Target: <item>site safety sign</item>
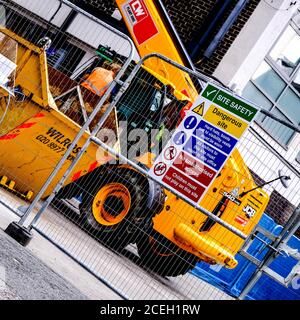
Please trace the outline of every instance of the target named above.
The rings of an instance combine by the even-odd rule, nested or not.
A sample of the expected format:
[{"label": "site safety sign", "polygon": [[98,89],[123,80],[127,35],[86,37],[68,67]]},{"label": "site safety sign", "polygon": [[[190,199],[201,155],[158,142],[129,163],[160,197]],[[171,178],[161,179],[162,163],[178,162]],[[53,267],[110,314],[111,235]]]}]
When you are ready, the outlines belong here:
[{"label": "site safety sign", "polygon": [[208,83],[173,135],[171,139],[156,160],[150,171],[150,175],[156,180],[160,182],[169,188],[176,191],[188,198],[197,205],[200,202],[215,179],[236,146],[239,140],[257,115],[259,110],[241,98],[235,96],[231,93],[215,85],[209,84]]}]

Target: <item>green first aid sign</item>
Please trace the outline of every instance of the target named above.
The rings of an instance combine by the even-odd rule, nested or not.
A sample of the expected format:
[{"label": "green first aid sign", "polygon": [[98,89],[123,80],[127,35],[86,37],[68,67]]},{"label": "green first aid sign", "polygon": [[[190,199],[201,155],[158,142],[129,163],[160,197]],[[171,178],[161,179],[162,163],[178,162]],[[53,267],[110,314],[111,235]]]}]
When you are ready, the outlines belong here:
[{"label": "green first aid sign", "polygon": [[210,84],[209,84],[205,90],[202,94],[202,97],[213,102],[214,103],[220,106],[243,119],[249,122],[251,122],[257,114],[258,110],[252,106],[228,93]]}]

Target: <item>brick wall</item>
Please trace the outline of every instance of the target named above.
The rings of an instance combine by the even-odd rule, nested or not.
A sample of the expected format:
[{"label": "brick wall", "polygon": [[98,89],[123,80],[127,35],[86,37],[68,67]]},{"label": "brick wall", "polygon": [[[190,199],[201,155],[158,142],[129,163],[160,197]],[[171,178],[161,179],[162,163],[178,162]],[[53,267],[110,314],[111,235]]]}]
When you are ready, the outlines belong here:
[{"label": "brick wall", "polygon": [[81,3],[88,6],[93,7],[100,11],[109,15],[111,15],[115,9],[116,8],[115,3],[113,0],[72,0],[70,1],[78,5]]},{"label": "brick wall", "polygon": [[292,214],[295,208],[288,200],[281,195],[275,190],[274,190],[271,195],[270,197],[270,201],[265,211],[269,215],[274,218],[274,219],[278,224],[285,225],[289,218]]},{"label": "brick wall", "polygon": [[180,1],[166,0],[162,0],[174,25],[184,44],[188,47],[193,37],[202,26],[207,17],[214,7],[218,0],[211,0],[207,1],[203,0],[184,0]]},{"label": "brick wall", "polygon": [[[199,37],[199,32],[203,32],[203,29],[208,23],[207,19],[210,13],[217,2],[217,0],[183,0],[179,1],[169,0],[163,0],[171,19],[185,46],[189,50],[191,43],[195,37]],[[247,21],[261,0],[249,0],[248,3],[224,38],[220,43],[213,55],[210,59],[201,59],[201,55],[195,62],[198,69],[208,74],[212,74],[216,68]],[[90,7],[96,8],[99,14],[110,16],[115,8],[114,0],[73,0],[74,3],[81,3]],[[239,0],[232,0],[231,8],[229,8],[227,16],[238,1]],[[216,34],[221,24],[216,28],[215,32]],[[225,16],[221,22],[224,22],[227,17]]]},{"label": "brick wall", "polygon": [[[275,190],[273,190],[270,196],[270,200],[266,209],[265,208],[265,213],[274,219],[274,220],[277,224],[284,225],[286,224],[293,212],[295,208],[290,202]],[[257,186],[263,184],[267,181],[265,181],[254,172],[253,171],[249,169],[251,173],[255,183]],[[300,235],[300,228],[297,233],[298,238]],[[270,186],[269,189],[270,191]]]},{"label": "brick wall", "polygon": [[[202,0],[184,0],[180,1],[164,0],[165,5],[170,16],[180,36],[186,47],[189,47],[191,42],[195,36],[197,32],[203,32],[203,30],[208,23],[207,19],[217,0],[212,0],[208,1]],[[224,38],[220,43],[216,50],[210,59],[201,59],[201,55],[195,62],[197,68],[206,73],[212,74],[226,53],[237,36],[252,14],[261,0],[250,0]],[[239,0],[233,0],[228,12],[221,21],[221,23],[225,21],[231,11],[238,1]],[[215,30],[214,34],[218,33],[220,26]]]}]

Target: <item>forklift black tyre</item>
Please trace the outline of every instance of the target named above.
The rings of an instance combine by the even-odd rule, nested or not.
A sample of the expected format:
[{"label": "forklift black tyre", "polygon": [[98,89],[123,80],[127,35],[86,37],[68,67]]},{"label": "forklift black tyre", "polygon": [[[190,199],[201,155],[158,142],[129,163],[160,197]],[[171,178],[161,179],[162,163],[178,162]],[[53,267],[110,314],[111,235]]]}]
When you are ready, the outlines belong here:
[{"label": "forklift black tyre", "polygon": [[80,211],[83,218],[85,229],[93,236],[113,249],[120,250],[125,247],[130,243],[134,242],[134,237],[136,233],[136,226],[145,215],[145,202],[148,196],[146,180],[143,176],[132,170],[121,168],[115,168],[107,171],[101,178],[101,180],[97,186],[92,192],[85,192],[83,196],[83,200],[80,206]]},{"label": "forklift black tyre", "polygon": [[145,233],[141,237],[137,243],[138,250],[142,265],[161,276],[166,277],[175,277],[181,275],[183,275],[194,268],[199,259],[195,256],[190,253],[183,250],[178,247],[170,241],[154,230],[153,229]]}]

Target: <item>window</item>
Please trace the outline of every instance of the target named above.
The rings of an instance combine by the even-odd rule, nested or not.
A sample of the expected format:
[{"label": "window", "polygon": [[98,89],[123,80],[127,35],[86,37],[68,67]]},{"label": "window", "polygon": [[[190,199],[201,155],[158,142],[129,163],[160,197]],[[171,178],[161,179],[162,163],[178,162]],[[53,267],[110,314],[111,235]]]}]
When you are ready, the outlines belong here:
[{"label": "window", "polygon": [[292,26],[288,26],[287,28],[278,41],[271,52],[270,57],[287,76],[291,76],[297,67],[300,59],[300,37]]},{"label": "window", "polygon": [[[300,125],[300,30],[291,23],[286,29],[280,37],[269,54],[261,64],[252,77],[252,78],[243,91],[243,96],[251,100],[280,118],[296,125]],[[292,129],[290,129],[276,121],[262,115],[257,118],[257,123],[266,130],[280,145],[287,147],[295,133]]]}]

